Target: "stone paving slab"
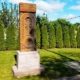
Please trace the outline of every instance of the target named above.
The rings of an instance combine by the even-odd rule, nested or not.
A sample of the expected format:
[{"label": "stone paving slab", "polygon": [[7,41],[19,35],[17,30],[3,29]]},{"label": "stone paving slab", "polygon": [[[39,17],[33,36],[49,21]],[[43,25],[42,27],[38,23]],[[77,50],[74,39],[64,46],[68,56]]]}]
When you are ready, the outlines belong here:
[{"label": "stone paving slab", "polygon": [[80,75],[76,75],[76,76],[69,77],[65,77],[57,79],[55,80],[80,80]]},{"label": "stone paving slab", "polygon": [[80,72],[80,62],[74,61],[70,62],[65,62],[64,65],[76,70],[76,71]]},{"label": "stone paving slab", "polygon": [[[69,67],[79,72],[80,72],[80,62],[74,61],[70,61],[72,62],[64,62],[64,65],[67,67]],[[75,76],[69,77],[63,77],[55,80],[80,80],[80,74]]]}]

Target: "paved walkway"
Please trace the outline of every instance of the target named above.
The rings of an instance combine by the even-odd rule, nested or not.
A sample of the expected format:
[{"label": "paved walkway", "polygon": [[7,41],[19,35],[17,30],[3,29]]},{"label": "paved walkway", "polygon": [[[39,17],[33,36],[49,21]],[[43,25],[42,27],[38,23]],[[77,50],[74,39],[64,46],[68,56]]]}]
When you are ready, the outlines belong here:
[{"label": "paved walkway", "polygon": [[80,62],[74,61],[70,62],[65,62],[64,65],[68,67],[72,68],[79,72],[80,72]]},{"label": "paved walkway", "polygon": [[65,77],[58,79],[55,80],[80,80],[80,75],[76,75],[76,76],[69,77]]},{"label": "paved walkway", "polygon": [[[64,65],[68,67],[72,68],[79,72],[80,72],[80,62],[73,61],[71,62],[65,62]],[[55,80],[80,80],[80,75],[76,75],[76,76],[69,77],[65,77],[57,79]]]}]

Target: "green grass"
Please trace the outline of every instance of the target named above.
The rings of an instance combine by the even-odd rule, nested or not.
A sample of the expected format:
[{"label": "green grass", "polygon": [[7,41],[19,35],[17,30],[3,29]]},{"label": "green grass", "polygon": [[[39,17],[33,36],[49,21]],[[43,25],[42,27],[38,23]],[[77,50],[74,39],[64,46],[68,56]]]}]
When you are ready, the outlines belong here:
[{"label": "green grass", "polygon": [[14,56],[16,53],[16,51],[0,51],[0,80],[54,80],[54,78],[57,78],[67,76],[71,76],[79,74],[79,72],[76,72],[78,71],[72,69],[68,67],[63,64],[64,62],[73,61],[80,61],[80,49],[74,49],[76,48],[72,49],[68,49],[69,48],[65,49],[50,49],[44,50],[42,49],[38,50],[40,54],[41,60],[41,64],[44,66],[45,70],[40,74],[42,75],[30,77],[28,76],[29,77],[25,77],[18,79],[13,76],[12,70],[12,66],[16,63],[14,57]]},{"label": "green grass", "polygon": [[64,56],[68,58],[70,58],[77,61],[80,61],[80,49],[74,48],[70,49],[72,48],[64,48],[60,49],[52,49],[48,50],[56,54]]}]

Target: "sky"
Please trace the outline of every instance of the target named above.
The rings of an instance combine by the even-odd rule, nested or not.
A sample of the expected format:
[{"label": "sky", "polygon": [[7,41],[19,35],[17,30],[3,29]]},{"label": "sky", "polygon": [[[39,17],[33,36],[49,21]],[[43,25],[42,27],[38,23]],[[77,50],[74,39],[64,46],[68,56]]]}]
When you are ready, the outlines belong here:
[{"label": "sky", "polygon": [[[67,19],[72,23],[80,22],[80,17],[72,19],[69,19],[77,16],[80,16],[80,0],[6,0],[7,3],[8,2],[15,4],[19,4],[21,2],[32,3],[36,4],[37,7],[36,14],[41,16],[45,13],[47,15],[48,19],[52,21],[53,20],[55,20],[59,18],[66,18]],[[0,0],[0,1],[4,2],[2,1],[6,1],[4,0]]]}]

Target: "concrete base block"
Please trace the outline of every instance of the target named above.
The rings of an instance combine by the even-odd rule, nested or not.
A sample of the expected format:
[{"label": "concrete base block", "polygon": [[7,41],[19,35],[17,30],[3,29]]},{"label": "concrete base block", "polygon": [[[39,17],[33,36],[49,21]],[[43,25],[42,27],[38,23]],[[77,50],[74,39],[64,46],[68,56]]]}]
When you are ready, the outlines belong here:
[{"label": "concrete base block", "polygon": [[37,75],[40,74],[41,70],[40,65],[40,58],[38,52],[36,51],[22,52],[18,51],[17,54],[17,64],[15,67],[14,65],[12,69],[13,69],[14,76],[16,76],[18,78],[22,77],[27,76]]}]

